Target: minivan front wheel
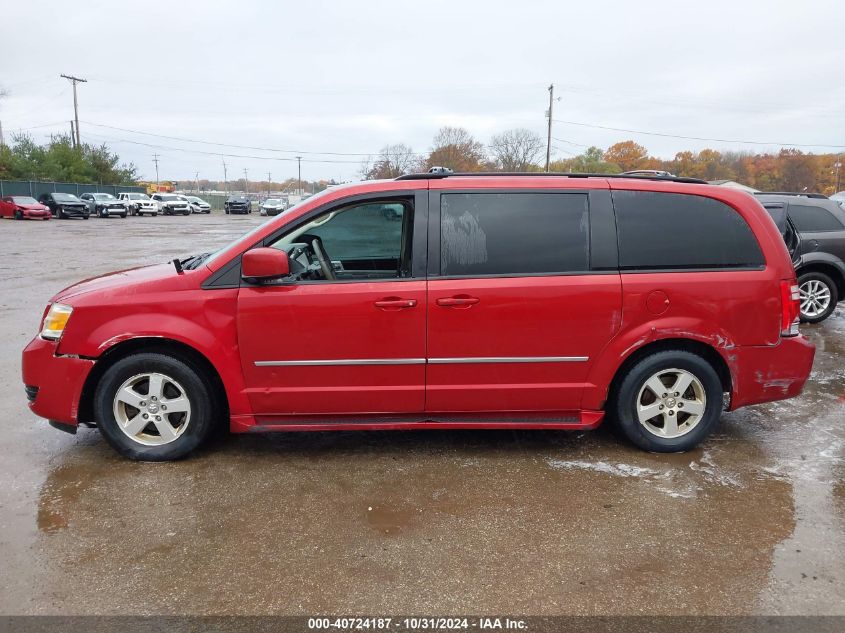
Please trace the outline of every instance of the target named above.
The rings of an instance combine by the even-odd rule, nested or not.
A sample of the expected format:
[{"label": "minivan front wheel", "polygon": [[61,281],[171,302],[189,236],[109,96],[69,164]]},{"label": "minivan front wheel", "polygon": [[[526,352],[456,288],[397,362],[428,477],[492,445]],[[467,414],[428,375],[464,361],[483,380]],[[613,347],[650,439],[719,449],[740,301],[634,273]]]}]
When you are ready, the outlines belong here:
[{"label": "minivan front wheel", "polygon": [[201,445],[210,435],[214,426],[213,393],[206,377],[182,360],[159,353],[141,353],[124,358],[108,369],[95,392],[95,418],[106,440],[123,456],[142,461],[169,461],[184,457]]},{"label": "minivan front wheel", "polygon": [[817,272],[809,272],[800,275],[799,279],[800,321],[808,323],[818,323],[828,318],[834,312],[838,299],[838,294],[836,285],[830,277],[823,273]]},{"label": "minivan front wheel", "polygon": [[694,448],[710,433],[718,421],[722,408],[722,384],[716,372],[707,360],[693,353],[677,350],[668,350],[645,357],[632,366],[622,378],[612,404],[615,421],[619,428],[630,441],[642,449],[654,452],[682,452]]}]

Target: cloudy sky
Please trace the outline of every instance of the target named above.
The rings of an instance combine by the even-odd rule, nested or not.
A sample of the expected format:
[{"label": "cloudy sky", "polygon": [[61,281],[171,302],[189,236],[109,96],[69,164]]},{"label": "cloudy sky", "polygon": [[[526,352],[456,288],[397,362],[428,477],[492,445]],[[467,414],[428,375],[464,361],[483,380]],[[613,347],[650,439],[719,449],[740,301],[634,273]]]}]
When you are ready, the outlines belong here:
[{"label": "cloudy sky", "polygon": [[[11,94],[0,102],[0,116],[6,136],[23,129],[39,140],[68,129],[73,112],[71,87],[61,73],[87,78],[79,88],[82,141],[108,144],[147,178],[154,178],[153,154],[159,154],[161,179],[223,178],[223,159],[232,180],[248,169],[250,180],[282,179],[296,175],[296,154],[302,155],[302,178],[355,179],[363,157],[389,143],[406,143],[419,152],[427,151],[439,126],[464,126],[483,142],[502,130],[524,126],[544,135],[549,83],[556,85],[553,155],[561,158],[631,138],[663,158],[685,149],[714,148],[774,152],[782,145],[801,145],[804,151],[825,152],[845,148],[845,3],[835,0],[712,0],[707,3],[623,0],[598,2],[465,0],[363,1],[286,0],[105,2],[31,0],[5,3],[0,41],[0,85]],[[725,141],[703,141],[677,137],[701,137]]]}]

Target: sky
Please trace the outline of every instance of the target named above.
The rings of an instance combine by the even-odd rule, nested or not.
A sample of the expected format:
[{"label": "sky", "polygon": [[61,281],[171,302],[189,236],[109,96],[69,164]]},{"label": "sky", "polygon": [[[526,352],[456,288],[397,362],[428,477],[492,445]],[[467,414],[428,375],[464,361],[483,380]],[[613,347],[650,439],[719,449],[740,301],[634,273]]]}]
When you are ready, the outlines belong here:
[{"label": "sky", "polygon": [[[6,139],[22,130],[41,142],[53,133],[69,131],[73,112],[72,88],[62,73],[88,79],[78,87],[82,142],[107,144],[146,179],[155,179],[154,154],[158,154],[160,179],[224,178],[224,160],[230,181],[247,173],[250,181],[296,177],[299,154],[303,179],[357,180],[363,159],[387,144],[403,143],[424,154],[440,126],[463,126],[482,142],[507,129],[525,127],[545,137],[549,84],[555,84],[552,157],[567,158],[594,144],[602,148],[632,138],[658,157],[671,158],[677,151],[705,149],[773,152],[786,145],[821,154],[845,149],[845,3],[834,0],[713,0],[706,2],[606,0],[602,2],[464,0],[386,1],[263,0],[138,2],[6,0],[0,41],[0,86],[10,94],[0,101],[0,115]],[[685,139],[678,136],[724,139],[719,141]]]}]

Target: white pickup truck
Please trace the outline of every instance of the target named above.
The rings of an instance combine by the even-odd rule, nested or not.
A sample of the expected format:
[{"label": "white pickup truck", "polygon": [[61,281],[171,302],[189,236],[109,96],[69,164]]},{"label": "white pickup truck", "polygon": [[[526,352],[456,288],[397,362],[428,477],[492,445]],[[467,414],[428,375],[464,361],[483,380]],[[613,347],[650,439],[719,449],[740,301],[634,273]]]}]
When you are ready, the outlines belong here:
[{"label": "white pickup truck", "polygon": [[132,192],[122,192],[118,194],[118,199],[125,202],[128,206],[130,215],[136,216],[141,215],[148,214],[153,216],[158,215],[159,208],[156,202],[150,199],[148,195],[144,193]]}]

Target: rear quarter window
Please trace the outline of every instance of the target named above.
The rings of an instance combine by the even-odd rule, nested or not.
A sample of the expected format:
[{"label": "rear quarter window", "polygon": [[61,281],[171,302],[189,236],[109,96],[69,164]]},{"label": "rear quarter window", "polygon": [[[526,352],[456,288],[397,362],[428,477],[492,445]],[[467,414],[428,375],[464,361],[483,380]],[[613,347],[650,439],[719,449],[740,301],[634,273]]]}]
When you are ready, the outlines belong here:
[{"label": "rear quarter window", "polygon": [[789,215],[799,232],[817,232],[840,231],[845,228],[839,220],[828,210],[819,206],[815,206],[795,204],[789,204]]},{"label": "rear quarter window", "polygon": [[620,265],[622,270],[673,270],[755,268],[763,266],[765,261],[758,243],[751,229],[739,213],[729,206],[719,201],[701,196],[660,192],[614,191],[613,198],[617,219]]}]

